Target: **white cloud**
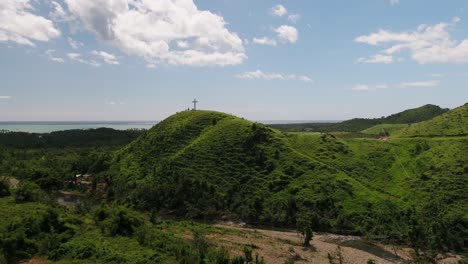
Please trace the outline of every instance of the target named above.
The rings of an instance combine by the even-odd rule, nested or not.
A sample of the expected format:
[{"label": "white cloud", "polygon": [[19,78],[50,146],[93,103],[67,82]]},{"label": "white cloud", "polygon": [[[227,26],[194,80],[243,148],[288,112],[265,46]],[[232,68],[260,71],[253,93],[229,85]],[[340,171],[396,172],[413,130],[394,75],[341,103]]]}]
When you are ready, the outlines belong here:
[{"label": "white cloud", "polygon": [[182,49],[186,49],[190,47],[190,43],[189,45],[188,41],[177,41],[177,46]]},{"label": "white cloud", "polygon": [[235,77],[243,79],[255,79],[276,80],[290,80],[308,82],[313,82],[313,80],[311,77],[303,75],[288,74],[270,73],[265,73],[260,70],[255,70],[257,71],[252,71],[243,73],[235,76]]},{"label": "white cloud", "polygon": [[98,57],[108,64],[114,65],[118,65],[120,64],[118,60],[115,55],[102,51],[97,51],[95,50],[91,52],[91,54],[97,57]]},{"label": "white cloud", "polygon": [[394,5],[398,5],[399,4],[399,0],[390,0],[390,4],[393,6]]},{"label": "white cloud", "polygon": [[60,22],[69,21],[72,19],[68,13],[67,13],[59,3],[55,1],[51,1],[50,3],[54,9],[53,11],[49,13],[49,15],[52,19],[53,21]]},{"label": "white cloud", "polygon": [[8,100],[12,99],[12,96],[0,96],[0,100]]},{"label": "white cloud", "polygon": [[362,63],[370,63],[375,64],[377,63],[390,64],[394,62],[394,60],[393,56],[389,55],[376,54],[368,58],[362,58],[362,57],[357,60],[357,62]]},{"label": "white cloud", "polygon": [[429,87],[434,87],[439,86],[440,82],[441,81],[433,80],[429,80],[431,81],[426,81],[408,82],[404,82],[399,84],[398,87],[405,88],[415,88],[422,87],[420,88]]},{"label": "white cloud", "polygon": [[354,85],[351,89],[351,90],[358,91],[372,91],[384,89],[397,88],[427,88],[436,87],[440,85],[439,81],[430,80],[428,81],[406,82],[404,82],[397,84],[392,85],[382,84],[375,85],[361,84]]},{"label": "white cloud", "polygon": [[382,56],[388,56],[409,51],[411,58],[419,64],[440,63],[468,63],[468,39],[464,39],[460,41],[453,40],[448,30],[461,20],[456,16],[451,23],[441,23],[434,25],[429,25],[421,24],[417,29],[412,31],[398,32],[397,33],[385,30],[379,30],[378,32],[357,37],[355,41],[375,46],[380,45],[388,45],[381,53]]},{"label": "white cloud", "polygon": [[271,39],[267,37],[262,37],[264,38],[255,38],[253,39],[253,43],[255,43],[261,45],[265,45],[276,46],[277,44],[275,40],[273,39]]},{"label": "white cloud", "polygon": [[5,42],[10,41],[23,45],[36,46],[32,41],[48,41],[59,36],[60,36],[60,31],[56,29],[51,21],[43,17],[31,13],[34,9],[29,0],[0,0],[0,42]]},{"label": "white cloud", "polygon": [[108,105],[125,105],[128,104],[120,100],[111,98],[106,98],[105,100],[105,104]]},{"label": "white cloud", "polygon": [[296,28],[291,26],[283,25],[275,29],[275,31],[278,35],[278,38],[284,41],[288,42],[293,43],[297,42],[298,38],[298,32]]},{"label": "white cloud", "polygon": [[[241,64],[247,57],[245,53],[242,41],[237,34],[228,30],[224,18],[209,11],[203,11],[198,9],[193,0],[161,0],[157,1],[147,0],[132,1],[124,0],[64,0],[68,7],[70,13],[78,19],[86,30],[93,32],[100,40],[110,43],[125,53],[142,57],[149,63],[154,64],[166,63],[177,65],[204,66],[224,66]],[[176,44],[186,42],[186,48]]]},{"label": "white cloud", "polygon": [[297,14],[292,14],[288,16],[288,20],[294,23],[296,23],[301,19],[301,15]]},{"label": "white cloud", "polygon": [[147,64],[146,67],[152,69],[156,68],[156,65],[154,64]]},{"label": "white cloud", "polygon": [[62,63],[64,62],[64,59],[59,57],[55,57],[54,55],[55,51],[54,49],[49,49],[45,52],[49,61],[57,62]]},{"label": "white cloud", "polygon": [[389,88],[389,86],[385,84],[375,85],[357,84],[352,87],[351,90],[358,91],[368,91],[381,89],[385,89]]},{"label": "white cloud", "polygon": [[79,49],[79,48],[84,46],[85,45],[81,42],[74,40],[70,37],[67,37],[67,40],[70,46],[74,49]]},{"label": "white cloud", "polygon": [[270,13],[275,16],[281,17],[287,15],[288,11],[287,10],[283,5],[279,4],[270,9]]},{"label": "white cloud", "polygon": [[79,53],[67,53],[67,56],[70,60],[85,64],[92,66],[97,67],[101,66],[101,64],[93,60],[89,60],[83,59],[81,54]]}]

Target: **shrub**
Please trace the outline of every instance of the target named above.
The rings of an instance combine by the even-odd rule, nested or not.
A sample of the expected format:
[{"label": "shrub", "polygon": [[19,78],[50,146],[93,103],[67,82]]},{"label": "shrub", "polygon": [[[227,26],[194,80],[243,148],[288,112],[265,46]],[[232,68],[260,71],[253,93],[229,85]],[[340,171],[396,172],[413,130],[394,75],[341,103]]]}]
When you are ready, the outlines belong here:
[{"label": "shrub", "polygon": [[36,202],[41,201],[45,197],[45,193],[42,191],[38,185],[30,182],[21,182],[18,186],[14,193],[14,197],[16,202],[18,203],[27,202]]},{"label": "shrub", "polygon": [[7,179],[3,178],[0,178],[0,198],[2,197],[9,196],[11,194],[10,191],[10,187]]}]

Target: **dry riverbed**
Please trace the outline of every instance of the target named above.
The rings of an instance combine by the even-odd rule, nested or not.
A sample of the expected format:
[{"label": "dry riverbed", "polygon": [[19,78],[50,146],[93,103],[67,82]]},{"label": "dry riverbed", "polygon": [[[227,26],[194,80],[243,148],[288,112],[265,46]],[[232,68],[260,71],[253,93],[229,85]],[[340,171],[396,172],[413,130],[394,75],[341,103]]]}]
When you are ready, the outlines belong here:
[{"label": "dry riverbed", "polygon": [[[211,235],[209,238],[218,244],[227,248],[231,251],[241,254],[244,246],[252,246],[254,253],[264,257],[265,263],[272,264],[284,264],[287,259],[294,259],[296,263],[329,263],[329,259],[328,254],[335,258],[335,263],[339,263],[338,260],[340,253],[345,264],[364,264],[371,259],[378,263],[409,263],[410,259],[410,249],[394,249],[390,247],[364,241],[358,237],[350,236],[342,236],[324,233],[315,234],[311,244],[311,248],[306,249],[301,246],[302,239],[299,233],[290,231],[278,231],[246,228],[234,226],[218,225],[220,227],[235,229],[240,232],[233,234]],[[456,263],[459,257],[455,256],[441,256],[439,263],[449,264]]]}]

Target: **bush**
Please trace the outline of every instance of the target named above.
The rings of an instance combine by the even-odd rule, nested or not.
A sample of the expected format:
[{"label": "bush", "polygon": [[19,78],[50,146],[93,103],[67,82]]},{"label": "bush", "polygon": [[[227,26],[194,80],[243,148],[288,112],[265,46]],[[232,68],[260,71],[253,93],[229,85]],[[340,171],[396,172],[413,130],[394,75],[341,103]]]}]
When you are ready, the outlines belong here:
[{"label": "bush", "polygon": [[2,197],[9,196],[11,194],[10,191],[10,187],[7,179],[3,178],[0,178],[0,198]]},{"label": "bush", "polygon": [[38,202],[43,200],[45,196],[45,194],[40,188],[38,185],[30,182],[24,182],[24,181],[19,184],[17,189],[15,190],[14,195],[15,200],[17,203],[28,202]]},{"label": "bush", "polygon": [[110,207],[104,206],[100,206],[94,213],[94,219],[98,222],[102,232],[108,234],[106,235],[115,236],[119,235],[126,236],[132,236],[137,229],[144,223],[144,221],[141,216],[124,207],[120,206]]}]

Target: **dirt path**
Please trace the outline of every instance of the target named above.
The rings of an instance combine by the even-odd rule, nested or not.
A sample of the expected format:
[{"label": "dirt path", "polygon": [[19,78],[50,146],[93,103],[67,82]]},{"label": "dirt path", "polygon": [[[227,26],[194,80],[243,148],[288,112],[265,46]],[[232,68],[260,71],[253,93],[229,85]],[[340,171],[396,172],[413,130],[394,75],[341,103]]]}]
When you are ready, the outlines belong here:
[{"label": "dirt path", "polygon": [[[284,264],[287,259],[294,259],[296,263],[329,263],[329,255],[335,258],[335,263],[339,263],[338,260],[340,253],[345,264],[364,264],[371,259],[380,264],[393,263],[407,263],[410,259],[410,255],[408,249],[401,249],[397,250],[397,256],[395,256],[392,249],[378,244],[371,244],[361,240],[359,237],[347,236],[340,236],[332,234],[315,234],[310,249],[304,249],[301,245],[301,237],[299,233],[288,231],[278,231],[254,229],[221,225],[217,226],[238,230],[239,234],[231,234],[215,235],[211,237],[220,244],[235,252],[241,253],[244,246],[249,245],[254,248],[254,253],[264,257],[265,262],[269,264]],[[457,258],[451,257],[439,262],[444,264],[457,263]]]}]

